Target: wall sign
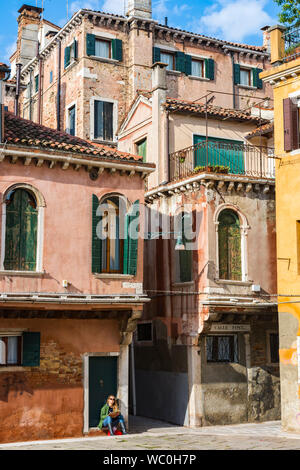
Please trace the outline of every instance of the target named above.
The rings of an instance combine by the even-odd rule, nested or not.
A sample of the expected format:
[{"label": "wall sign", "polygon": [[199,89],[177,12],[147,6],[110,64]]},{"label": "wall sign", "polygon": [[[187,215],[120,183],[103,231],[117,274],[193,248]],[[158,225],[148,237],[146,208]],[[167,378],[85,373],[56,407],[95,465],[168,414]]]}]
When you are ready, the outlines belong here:
[{"label": "wall sign", "polygon": [[250,330],[250,325],[244,324],[225,324],[213,323],[210,328],[210,332],[249,332]]}]

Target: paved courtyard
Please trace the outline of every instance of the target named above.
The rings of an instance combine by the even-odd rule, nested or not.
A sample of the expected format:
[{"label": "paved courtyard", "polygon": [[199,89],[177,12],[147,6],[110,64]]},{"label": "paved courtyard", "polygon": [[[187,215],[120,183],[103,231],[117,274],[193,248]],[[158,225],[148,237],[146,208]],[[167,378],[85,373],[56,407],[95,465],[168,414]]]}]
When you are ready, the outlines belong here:
[{"label": "paved courtyard", "polygon": [[194,450],[300,450],[300,435],[283,432],[279,421],[259,424],[245,424],[226,426],[215,426],[199,428],[185,428],[154,420],[138,417],[130,417],[130,432],[127,436],[104,437],[88,437],[84,438],[29,442],[25,443],[4,444],[0,445],[0,450],[109,450]]}]

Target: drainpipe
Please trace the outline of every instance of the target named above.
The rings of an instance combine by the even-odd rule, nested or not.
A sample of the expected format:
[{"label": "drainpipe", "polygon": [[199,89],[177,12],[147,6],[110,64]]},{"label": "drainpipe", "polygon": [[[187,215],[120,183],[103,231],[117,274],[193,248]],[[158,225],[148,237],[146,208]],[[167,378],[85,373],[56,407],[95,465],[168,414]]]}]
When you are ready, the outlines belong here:
[{"label": "drainpipe", "polygon": [[17,65],[16,63],[16,86],[15,105],[15,114],[18,118],[19,116],[19,105],[20,87],[21,73],[22,63],[18,63]]},{"label": "drainpipe", "polygon": [[32,97],[33,79],[33,72],[34,71],[30,70],[30,74],[29,91],[29,120],[33,121],[32,120]]},{"label": "drainpipe", "polygon": [[236,97],[235,92],[234,75],[234,52],[229,53],[231,54],[232,64],[232,69],[233,85],[233,109],[237,108],[236,107]]},{"label": "drainpipe", "polygon": [[4,144],[4,95],[3,90],[4,82],[9,78],[11,70],[5,65],[1,66],[0,67],[0,144]]},{"label": "drainpipe", "polygon": [[39,86],[38,103],[38,124],[40,124],[42,123],[41,114],[41,107],[42,91],[41,87],[42,81],[42,58],[39,54]]},{"label": "drainpipe", "polygon": [[58,78],[57,83],[57,130],[60,131],[60,124],[61,118],[60,120],[61,106],[60,98],[61,92],[61,42],[62,41],[58,40],[58,67],[57,74]]},{"label": "drainpipe", "polygon": [[134,353],[135,355],[134,348],[134,337],[132,338],[131,347],[131,368],[132,388],[132,398],[133,412],[133,416],[136,416],[136,391],[135,372],[135,362]]}]

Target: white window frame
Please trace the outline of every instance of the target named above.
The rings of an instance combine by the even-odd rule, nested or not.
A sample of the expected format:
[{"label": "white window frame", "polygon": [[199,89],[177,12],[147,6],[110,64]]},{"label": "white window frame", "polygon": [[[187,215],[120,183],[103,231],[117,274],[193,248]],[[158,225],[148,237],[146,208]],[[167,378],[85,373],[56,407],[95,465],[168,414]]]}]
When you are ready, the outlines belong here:
[{"label": "white window frame", "polygon": [[[118,101],[113,99],[100,97],[101,96],[93,96],[90,100],[90,139],[91,141],[102,142],[113,143],[117,143],[117,136],[116,136],[118,121]],[[107,141],[95,138],[94,120],[95,110],[95,101],[101,101],[106,102],[113,103],[113,140],[111,141]]]},{"label": "white window frame", "polygon": [[[20,183],[21,184],[16,184],[7,188],[3,195],[2,204],[2,216],[1,239],[1,249],[0,270],[0,274],[13,275],[31,275],[31,276],[43,274],[42,266],[43,264],[43,250],[44,228],[44,215],[45,201],[43,197],[39,191],[35,188],[28,184]],[[24,189],[34,194],[36,200],[38,212],[37,237],[36,267],[35,271],[14,271],[4,269],[5,251],[6,225],[6,202],[5,202],[7,194],[12,191],[17,189]]]},{"label": "white window frame", "polygon": [[70,130],[70,117],[69,112],[71,108],[75,106],[75,136],[77,136],[77,100],[75,100],[66,107],[66,130],[68,134]]},{"label": "white window frame", "polygon": [[[240,210],[239,208],[231,204],[225,203],[219,206],[216,210],[214,216],[213,221],[215,225],[216,261],[215,259],[216,271],[216,281],[223,281],[228,283],[237,284],[241,282],[248,282],[248,232],[250,228],[246,217]],[[241,261],[242,279],[241,281],[231,280],[224,280],[219,278],[219,239],[218,232],[219,224],[218,219],[221,212],[226,209],[231,210],[237,214],[239,218],[240,222],[241,242]]]}]

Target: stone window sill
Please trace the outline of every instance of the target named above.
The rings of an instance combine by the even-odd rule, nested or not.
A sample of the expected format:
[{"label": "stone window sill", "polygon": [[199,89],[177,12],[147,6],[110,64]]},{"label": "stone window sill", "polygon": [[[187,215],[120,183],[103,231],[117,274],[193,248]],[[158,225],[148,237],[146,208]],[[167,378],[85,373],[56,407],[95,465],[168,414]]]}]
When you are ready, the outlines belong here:
[{"label": "stone window sill", "polygon": [[35,277],[39,277],[45,274],[45,271],[23,271],[5,270],[0,270],[0,276],[24,276]]},{"label": "stone window sill", "polygon": [[112,273],[108,273],[96,274],[95,272],[94,277],[97,279],[106,279],[123,280],[132,279],[135,277],[132,275],[123,274],[115,273],[117,274]]},{"label": "stone window sill", "polygon": [[236,85],[240,88],[248,89],[253,90],[257,90],[257,87],[252,86],[248,85],[237,84],[239,85]]},{"label": "stone window sill", "polygon": [[108,58],[96,56],[88,56],[87,58],[101,62],[115,64],[120,64],[120,61],[116,60],[117,59]]},{"label": "stone window sill", "polygon": [[193,80],[204,81],[209,81],[211,80],[205,77],[201,77],[190,75],[187,77]]},{"label": "stone window sill", "polygon": [[214,281],[218,284],[223,284],[243,286],[251,286],[253,283],[253,281],[246,281],[228,280],[218,279],[214,279]]}]

